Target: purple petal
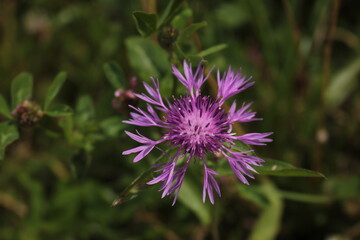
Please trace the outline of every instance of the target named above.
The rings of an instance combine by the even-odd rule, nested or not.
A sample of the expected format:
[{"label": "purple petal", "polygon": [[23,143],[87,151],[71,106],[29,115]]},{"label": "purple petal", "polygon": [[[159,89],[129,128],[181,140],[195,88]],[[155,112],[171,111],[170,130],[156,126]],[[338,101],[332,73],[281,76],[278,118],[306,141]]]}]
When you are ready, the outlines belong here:
[{"label": "purple petal", "polygon": [[144,145],[142,146],[136,147],[125,151],[121,154],[126,155],[128,155],[134,153],[136,153],[142,151],[146,148],[146,145]]},{"label": "purple petal", "polygon": [[163,182],[161,186],[160,191],[163,191],[162,196],[162,198],[166,196],[167,195],[174,195],[173,205],[174,205],[177,199],[186,171],[188,166],[189,166],[191,158],[189,157],[187,161],[183,167],[176,167],[176,162],[181,152],[182,151],[178,151],[172,158],[169,162],[154,165],[154,167],[162,167],[154,172],[161,172],[161,174],[150,181],[146,183],[149,184],[155,184],[161,182]]},{"label": "purple petal", "polygon": [[210,178],[212,185],[215,189],[215,190],[220,197],[221,197],[221,193],[220,188],[217,182],[213,176],[210,176]]},{"label": "purple petal", "polygon": [[166,181],[168,180],[170,173],[174,170],[170,170],[174,167],[174,162],[169,161],[171,162],[166,163],[162,169],[159,170],[163,172],[158,176],[152,180],[148,182],[146,183],[150,185],[152,184],[155,184],[159,182]]},{"label": "purple petal", "polygon": [[271,132],[267,132],[269,133],[253,133],[245,134],[241,136],[235,137],[238,140],[243,142],[247,144],[254,145],[267,145],[264,143],[268,142],[272,142],[273,140],[265,137],[272,135],[270,134],[274,134]]},{"label": "purple petal", "polygon": [[260,118],[254,118],[256,113],[257,112],[252,112],[249,110],[248,109],[251,105],[253,103],[249,103],[245,105],[245,102],[240,109],[236,111],[236,102],[234,101],[228,113],[229,115],[229,119],[231,123],[236,122],[248,122],[258,120],[263,120]]},{"label": "purple petal", "polygon": [[154,147],[154,145],[151,145],[149,146],[142,151],[134,158],[133,162],[137,162],[139,161],[149,154]]},{"label": "purple petal", "polygon": [[230,166],[234,173],[240,181],[244,183],[245,184],[249,185],[249,183],[245,177],[243,176],[241,171],[240,171],[236,168],[236,164],[233,164],[235,163],[229,160],[228,161]]},{"label": "purple petal", "polygon": [[206,194],[207,194],[211,203],[214,204],[214,200],[213,189],[215,189],[215,190],[220,197],[221,195],[221,194],[219,186],[215,179],[212,175],[217,175],[218,173],[211,169],[207,168],[205,164],[204,165],[204,174],[203,193],[203,202],[205,202],[206,198]]},{"label": "purple petal", "polygon": [[142,159],[149,154],[156,145],[164,141],[163,139],[156,141],[154,141],[142,135],[138,132],[137,131],[137,135],[133,133],[126,131],[124,132],[131,138],[136,141],[140,143],[142,143],[145,145],[137,147],[123,152],[123,155],[127,155],[133,153],[140,152],[134,159],[133,161],[136,162],[140,161]]},{"label": "purple petal", "polygon": [[140,152],[133,160],[133,162],[137,162],[144,158],[144,157],[149,154],[154,147],[156,145],[143,145],[123,152],[122,154],[124,155],[128,155],[133,153]]},{"label": "purple petal", "polygon": [[176,202],[180,189],[182,185],[185,174],[188,166],[190,162],[190,157],[188,161],[182,168],[179,168],[174,176],[174,183],[171,189],[170,190],[171,193],[174,193],[174,199],[172,205],[173,206]]},{"label": "purple petal", "polygon": [[148,144],[152,144],[154,141],[148,138],[147,138],[139,133],[137,131],[138,135],[135,134],[127,131],[124,132],[131,138],[136,141],[140,143]]},{"label": "purple petal", "polygon": [[229,98],[233,96],[250,87],[254,84],[254,82],[250,82],[251,78],[246,79],[246,76],[242,76],[241,73],[241,68],[236,75],[234,71],[229,66],[228,72],[224,73],[222,78],[220,78],[220,73],[218,70],[217,77],[218,87],[218,91],[217,100],[218,98],[220,104],[222,104]]},{"label": "purple petal", "polygon": [[173,75],[178,78],[178,79],[183,85],[189,89],[190,89],[189,83],[188,83],[187,79],[183,77],[183,76],[176,67],[175,65],[172,65]]},{"label": "purple petal", "polygon": [[172,67],[173,73],[174,76],[178,78],[181,83],[188,89],[192,97],[193,96],[198,96],[200,92],[200,89],[202,85],[206,80],[209,76],[211,71],[209,72],[205,78],[204,77],[203,70],[204,70],[202,61],[200,62],[194,74],[192,70],[192,65],[187,63],[184,59],[183,66],[184,72],[183,76],[178,69],[173,65]]},{"label": "purple petal", "polygon": [[123,121],[123,123],[125,123],[138,126],[148,126],[165,127],[164,124],[165,123],[161,120],[160,119],[153,108],[149,105],[148,106],[147,110],[148,108],[149,113],[146,112],[139,108],[136,108],[132,106],[129,106],[133,109],[139,113],[131,112],[130,114],[132,118],[133,119]]},{"label": "purple petal", "polygon": [[150,97],[143,93],[141,94],[135,94],[138,98],[143,100],[149,103],[159,106],[162,110],[166,110],[167,108],[164,104],[164,102],[163,102],[159,88],[159,82],[153,78],[151,78],[154,88],[153,88],[148,84],[144,82],[143,84]]},{"label": "purple petal", "polygon": [[265,161],[257,157],[244,154],[247,152],[234,152],[228,149],[224,148],[228,153],[228,154],[223,151],[221,151],[223,155],[227,158],[229,165],[239,180],[245,184],[250,184],[247,180],[244,175],[245,175],[251,178],[255,178],[254,177],[249,171],[251,171],[257,173],[257,171],[250,165],[261,166],[262,161],[263,162]]}]

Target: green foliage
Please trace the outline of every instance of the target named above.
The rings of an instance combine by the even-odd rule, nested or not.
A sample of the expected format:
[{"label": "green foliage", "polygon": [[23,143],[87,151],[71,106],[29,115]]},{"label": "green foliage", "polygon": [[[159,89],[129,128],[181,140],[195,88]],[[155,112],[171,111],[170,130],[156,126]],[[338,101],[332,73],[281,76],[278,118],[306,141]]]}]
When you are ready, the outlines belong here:
[{"label": "green foliage", "polygon": [[189,40],[195,32],[204,27],[208,25],[206,21],[202,21],[204,22],[190,24],[190,25],[186,27],[183,31],[181,31],[179,35],[178,42],[181,43]]},{"label": "green foliage", "polygon": [[[5,99],[0,93],[0,113],[9,119],[15,121],[16,126],[13,122],[0,122],[1,127],[0,130],[0,159],[4,158],[5,148],[19,138],[19,132],[16,125],[23,126],[34,126],[40,121],[44,113],[51,117],[58,117],[67,116],[72,114],[72,109],[68,106],[64,104],[49,107],[51,103],[58,93],[65,80],[66,74],[65,72],[60,72],[55,78],[47,93],[45,100],[44,107],[45,112],[43,112],[36,102],[29,101],[33,94],[33,78],[31,74],[24,72],[16,76],[13,80],[11,84],[12,110],[14,109],[12,113],[11,112]],[[45,129],[50,135],[57,136],[57,134]],[[16,119],[13,119],[12,114],[14,115]]]},{"label": "green foliage", "polygon": [[326,102],[327,108],[333,109],[337,107],[346,100],[346,99],[356,88],[356,81],[360,71],[360,59],[356,59],[334,76],[326,92]]},{"label": "green foliage", "polygon": [[61,88],[65,81],[66,77],[66,73],[65,72],[61,72],[55,77],[54,81],[50,87],[48,91],[45,99],[44,110],[47,110],[49,106],[59,92]]},{"label": "green foliage", "polygon": [[146,37],[152,34],[156,31],[157,21],[157,15],[155,14],[151,14],[143,12],[133,12],[133,17],[136,24],[137,29],[140,34],[144,37]]},{"label": "green foliage", "polygon": [[211,54],[213,54],[226,48],[228,46],[225,44],[218,44],[220,45],[216,45],[200,52],[199,54],[198,52],[198,56],[203,57],[207,56]]},{"label": "green foliage", "polygon": [[10,144],[19,138],[19,134],[17,128],[12,124],[8,122],[4,122],[0,123],[0,159],[1,161],[4,157],[5,148]]},{"label": "green foliage", "polygon": [[46,114],[52,117],[60,117],[70,115],[72,114],[72,110],[69,106],[65,105],[56,105],[49,108],[45,111]]},{"label": "green foliage", "polygon": [[0,95],[0,113],[7,118],[10,119],[12,118],[10,110],[8,104],[2,95]]},{"label": "green foliage", "polygon": [[[274,176],[291,177],[320,177],[325,178],[325,176],[321,173],[315,171],[307,170],[309,169],[298,168],[290,164],[283,161],[281,161],[268,159],[261,165],[263,166],[254,166],[254,168],[259,174],[266,175]],[[233,173],[229,166],[228,167],[226,163],[221,163],[221,165],[219,169],[218,168],[219,174],[226,176],[232,175]]]},{"label": "green foliage", "polygon": [[25,73],[21,73],[15,77],[13,81],[11,86],[12,104],[12,109],[14,109],[25,100],[29,100],[32,97],[33,79],[32,75],[30,73],[24,72]]},{"label": "green foliage", "polygon": [[119,117],[111,117],[104,120],[100,123],[100,127],[105,134],[106,135],[110,137],[114,137],[115,138],[119,135],[120,131],[124,130],[127,126],[126,124],[122,123],[122,121],[123,119]]},{"label": "green foliage", "polygon": [[143,81],[149,81],[150,76],[157,78],[162,78],[170,73],[170,65],[168,61],[166,52],[153,42],[149,39],[144,39],[137,37],[132,37],[127,39],[126,40],[126,45],[129,58],[129,62],[132,68],[136,71],[138,76],[140,76]]},{"label": "green foliage", "polygon": [[185,178],[181,188],[181,192],[179,194],[179,201],[180,201],[186,206],[194,212],[204,226],[211,224],[211,220],[210,207],[202,202],[201,196],[199,193],[200,189],[195,187],[195,185],[187,180]]},{"label": "green foliage", "polygon": [[179,13],[183,4],[183,1],[181,0],[170,0],[160,18],[158,22],[158,27],[160,27],[164,25],[169,24],[174,17]]},{"label": "green foliage", "polygon": [[[88,153],[94,149],[94,143],[102,139],[103,137],[99,131],[99,127],[95,119],[96,114],[92,99],[87,95],[83,95],[78,99],[74,113],[74,114],[69,116],[61,119],[59,126],[63,129],[64,135],[69,143],[78,148],[78,154],[75,158],[87,158],[89,157]],[[85,153],[80,151],[85,150]]]},{"label": "green foliage", "polygon": [[125,77],[123,71],[120,67],[116,62],[108,62],[103,65],[103,69],[108,80],[114,89],[125,89],[126,85],[126,82]]},{"label": "green foliage", "polygon": [[273,160],[267,159],[263,165],[262,167],[255,167],[255,171],[256,169],[260,174],[276,176],[293,177],[321,177],[325,178],[326,177],[322,174],[318,172],[309,170],[308,169],[298,168],[290,164],[283,161]]},{"label": "green foliage", "polygon": [[283,202],[279,193],[275,186],[270,182],[266,181],[261,187],[260,189],[264,196],[269,203],[265,206],[264,206],[258,220],[253,228],[252,232],[249,239],[256,240],[270,240],[275,238],[280,228],[280,225],[283,208]]}]

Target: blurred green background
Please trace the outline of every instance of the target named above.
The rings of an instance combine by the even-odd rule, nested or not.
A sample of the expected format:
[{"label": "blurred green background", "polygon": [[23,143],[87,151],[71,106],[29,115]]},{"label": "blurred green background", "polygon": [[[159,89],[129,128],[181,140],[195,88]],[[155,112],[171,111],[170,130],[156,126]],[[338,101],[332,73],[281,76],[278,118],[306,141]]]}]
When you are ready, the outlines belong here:
[{"label": "blurred green background", "polygon": [[[360,2],[333,0],[303,1],[298,0],[160,1],[88,0],[84,1],[0,0],[0,92],[9,102],[12,78],[25,70],[34,76],[33,101],[42,103],[55,76],[61,71],[67,72],[67,79],[55,101],[70,106],[73,110],[72,116],[53,118],[45,115],[37,125],[29,127],[19,126],[20,138],[7,147],[5,157],[0,163],[0,240],[75,239],[309,239],[360,239],[360,88],[359,83],[360,61]],[[328,178],[272,177],[256,175],[250,186],[244,186],[232,176],[218,177],[223,194],[214,205],[200,203],[202,178],[197,168],[186,175],[187,181],[176,205],[171,208],[171,198],[160,199],[159,186],[149,187],[142,183],[133,187],[117,206],[112,207],[113,201],[134,179],[152,165],[148,158],[134,165],[131,156],[122,156],[121,152],[137,145],[122,133],[124,129],[135,129],[120,122],[128,117],[126,105],[131,99],[114,99],[114,93],[118,85],[109,83],[103,64],[113,60],[121,67],[125,81],[123,88],[142,92],[141,81],[149,81],[150,76],[159,77],[162,93],[168,97],[176,90],[179,95],[183,89],[172,81],[170,63],[180,64],[182,55],[195,63],[204,58],[208,67],[214,66],[224,72],[230,65],[236,69],[242,67],[245,73],[256,81],[255,86],[238,96],[238,101],[254,101],[252,109],[265,120],[242,125],[241,130],[258,132],[273,131],[274,143],[255,150],[262,156],[323,173]],[[132,13],[138,11],[163,14],[169,3],[174,3],[170,16],[159,30],[147,37],[140,37]],[[170,26],[182,36],[173,46],[165,27]],[[159,133],[149,129],[140,129],[147,136],[159,137]],[[214,87],[208,83],[204,91],[211,94]],[[137,77],[137,86],[133,87],[129,82],[133,77]],[[196,26],[197,32],[189,31],[189,26]],[[189,37],[180,34],[190,32]],[[158,157],[155,152],[150,159]]]}]

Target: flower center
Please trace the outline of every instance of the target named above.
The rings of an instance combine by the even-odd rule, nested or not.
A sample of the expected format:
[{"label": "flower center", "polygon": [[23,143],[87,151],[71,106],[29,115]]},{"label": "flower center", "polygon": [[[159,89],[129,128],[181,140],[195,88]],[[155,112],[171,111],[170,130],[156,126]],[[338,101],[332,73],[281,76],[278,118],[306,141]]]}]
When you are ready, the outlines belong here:
[{"label": "flower center", "polygon": [[167,114],[166,122],[169,127],[168,133],[165,136],[172,144],[178,146],[191,155],[201,157],[208,151],[215,153],[221,146],[224,141],[228,141],[226,131],[230,126],[227,115],[217,102],[211,98],[198,96],[199,97],[185,97],[175,100]]}]

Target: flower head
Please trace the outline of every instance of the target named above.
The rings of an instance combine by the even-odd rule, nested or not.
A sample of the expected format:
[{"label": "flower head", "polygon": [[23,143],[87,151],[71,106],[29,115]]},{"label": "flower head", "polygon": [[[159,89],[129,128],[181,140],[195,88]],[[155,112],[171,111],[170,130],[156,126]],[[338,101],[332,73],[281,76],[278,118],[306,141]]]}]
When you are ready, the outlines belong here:
[{"label": "flower head", "polygon": [[26,100],[20,104],[16,107],[12,113],[12,114],[17,120],[20,125],[25,126],[33,126],[37,124],[40,121],[44,114],[40,107],[36,102],[28,100]]},{"label": "flower head", "polygon": [[[214,177],[218,173],[209,168],[204,155],[208,153],[216,154],[220,153],[227,159],[230,166],[239,180],[245,184],[249,184],[245,176],[253,178],[251,172],[256,172],[252,165],[260,166],[263,160],[257,157],[248,155],[248,152],[235,152],[230,148],[238,141],[251,145],[264,145],[272,140],[267,137],[273,133],[251,133],[238,136],[232,132],[232,124],[236,122],[248,122],[261,119],[255,117],[256,113],[249,110],[250,104],[244,104],[237,110],[235,101],[227,113],[222,107],[226,100],[253,85],[251,78],[247,78],[239,72],[235,72],[230,68],[221,78],[219,70],[217,74],[218,93],[216,98],[200,95],[200,88],[210,75],[204,76],[202,64],[199,64],[194,74],[191,66],[184,60],[184,75],[173,65],[173,74],[188,89],[188,95],[177,98],[173,97],[172,102],[163,99],[159,90],[159,82],[152,78],[153,87],[144,82],[144,86],[149,94],[135,94],[140,99],[147,102],[147,110],[132,107],[134,111],[131,115],[132,119],[123,122],[134,125],[146,127],[151,126],[164,128],[164,133],[160,140],[155,141],[145,137],[138,132],[134,133],[126,132],[129,137],[143,145],[123,152],[124,155],[138,153],[134,160],[136,162],[142,159],[156,147],[161,150],[157,145],[161,143],[166,143],[178,148],[176,152],[166,163],[158,164],[154,166],[160,174],[147,184],[155,184],[161,182],[162,197],[173,194],[175,203],[188,167],[195,159],[200,159],[204,167],[203,202],[208,195],[211,203],[214,203],[213,190],[220,196],[221,194],[219,186]],[[164,119],[160,119],[156,111],[160,111],[165,115]],[[180,158],[186,160],[182,166],[178,166]]]}]

